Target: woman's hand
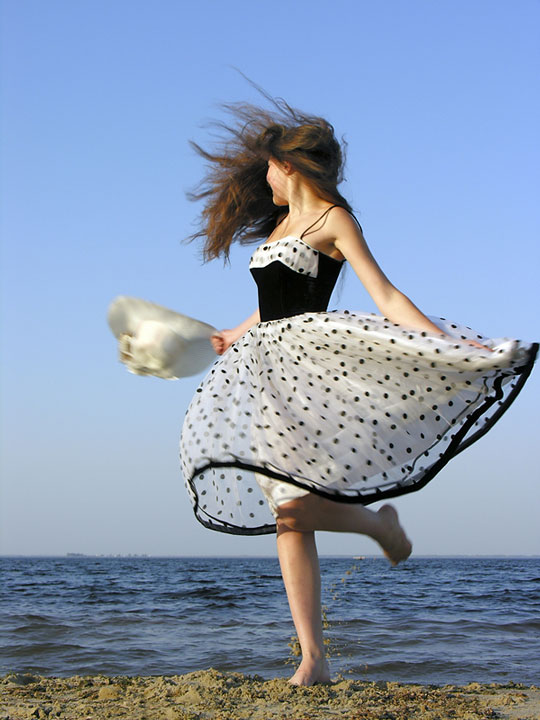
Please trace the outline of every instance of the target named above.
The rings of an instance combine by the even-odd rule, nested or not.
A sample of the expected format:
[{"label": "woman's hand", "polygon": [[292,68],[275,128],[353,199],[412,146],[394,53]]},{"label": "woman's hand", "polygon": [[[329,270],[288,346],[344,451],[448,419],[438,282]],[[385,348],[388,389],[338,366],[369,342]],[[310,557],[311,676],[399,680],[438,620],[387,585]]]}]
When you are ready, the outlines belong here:
[{"label": "woman's hand", "polygon": [[214,350],[218,355],[222,355],[230,346],[233,343],[252,327],[256,324],[260,322],[260,314],[258,308],[254,313],[241,324],[233,329],[226,329],[218,332],[210,337],[210,341]]},{"label": "woman's hand", "polygon": [[210,341],[214,350],[218,355],[222,355],[238,337],[234,330],[225,329],[211,336]]},{"label": "woman's hand", "polygon": [[493,349],[487,346],[481,344],[476,341],[472,340],[466,339],[462,341],[462,344],[469,346],[475,347],[486,351],[493,352]]}]

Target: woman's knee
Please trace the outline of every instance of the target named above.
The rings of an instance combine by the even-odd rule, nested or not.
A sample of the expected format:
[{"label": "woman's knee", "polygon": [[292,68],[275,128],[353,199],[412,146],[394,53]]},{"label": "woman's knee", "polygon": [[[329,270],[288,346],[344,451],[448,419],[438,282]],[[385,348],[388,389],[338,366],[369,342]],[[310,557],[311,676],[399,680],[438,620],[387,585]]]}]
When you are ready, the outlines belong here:
[{"label": "woman's knee", "polygon": [[305,520],[305,514],[308,507],[307,497],[295,499],[279,505],[278,504],[276,522],[278,529],[284,530],[286,529],[300,531],[306,529]]}]

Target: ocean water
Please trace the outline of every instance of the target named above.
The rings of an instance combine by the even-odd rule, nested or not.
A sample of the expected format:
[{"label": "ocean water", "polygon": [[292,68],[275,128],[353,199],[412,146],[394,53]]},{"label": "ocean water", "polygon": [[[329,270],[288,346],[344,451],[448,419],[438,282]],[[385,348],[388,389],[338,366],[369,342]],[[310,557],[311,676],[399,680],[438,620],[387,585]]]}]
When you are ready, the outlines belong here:
[{"label": "ocean water", "polygon": [[[176,674],[213,667],[223,671],[231,670],[268,677],[292,675],[291,654],[288,644],[294,631],[276,558],[4,558],[0,558],[2,579],[0,589],[0,674],[12,671],[61,676],[80,674],[139,675]],[[332,673],[350,678],[439,684],[477,682],[540,683],[540,558],[414,558],[394,569],[382,558],[320,558]]]}]

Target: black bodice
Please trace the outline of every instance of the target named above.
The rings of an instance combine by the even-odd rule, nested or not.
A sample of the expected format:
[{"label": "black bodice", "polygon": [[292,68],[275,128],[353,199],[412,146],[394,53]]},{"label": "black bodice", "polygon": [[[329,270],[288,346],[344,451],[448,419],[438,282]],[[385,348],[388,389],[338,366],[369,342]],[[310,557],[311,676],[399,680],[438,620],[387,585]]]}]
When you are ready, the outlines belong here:
[{"label": "black bodice", "polygon": [[261,246],[253,254],[250,264],[250,270],[258,286],[259,306],[261,321],[269,321],[300,314],[306,312],[318,312],[326,310],[343,263],[317,250],[298,238],[290,236]]}]

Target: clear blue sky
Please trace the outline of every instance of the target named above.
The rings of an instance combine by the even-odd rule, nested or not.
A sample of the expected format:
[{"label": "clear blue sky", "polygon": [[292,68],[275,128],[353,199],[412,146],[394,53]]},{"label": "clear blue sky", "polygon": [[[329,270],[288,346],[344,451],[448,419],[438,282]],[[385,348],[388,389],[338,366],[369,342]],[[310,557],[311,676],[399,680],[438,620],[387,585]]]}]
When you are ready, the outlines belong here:
[{"label": "clear blue sky", "polygon": [[[178,440],[184,412],[200,378],[172,382],[129,375],[116,359],[116,347],[105,321],[108,302],[119,293],[145,297],[221,327],[235,326],[256,306],[255,288],[247,269],[250,248],[236,248],[230,269],[217,262],[202,266],[195,246],[180,242],[193,229],[200,207],[187,201],[184,193],[199,181],[203,168],[187,139],[206,141],[203,120],[220,116],[219,101],[259,100],[234,65],[272,93],[307,111],[325,115],[349,144],[347,178],[342,190],[355,206],[372,250],[390,279],[427,313],[453,318],[492,336],[539,340],[539,58],[540,4],[535,0],[417,0],[257,1],[5,0],[2,4],[2,375],[2,553],[274,554],[275,538],[237,538],[207,531],[195,521],[179,471]],[[540,372],[536,369],[521,397],[489,435],[455,460],[424,490],[396,501],[417,553],[540,553],[540,471],[537,457]],[[321,553],[375,553],[374,543],[358,536],[320,534]],[[373,311],[370,299],[350,269],[343,290],[330,306]]]}]

